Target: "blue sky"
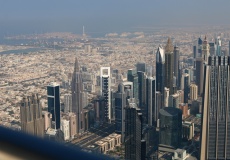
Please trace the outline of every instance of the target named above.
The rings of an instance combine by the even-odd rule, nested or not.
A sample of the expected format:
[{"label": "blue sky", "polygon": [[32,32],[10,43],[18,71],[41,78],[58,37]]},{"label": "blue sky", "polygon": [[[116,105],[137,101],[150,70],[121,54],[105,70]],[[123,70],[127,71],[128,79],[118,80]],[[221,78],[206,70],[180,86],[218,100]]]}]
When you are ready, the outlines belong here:
[{"label": "blue sky", "polygon": [[13,32],[17,33],[19,32],[62,31],[80,32],[84,24],[87,32],[103,32],[128,31],[137,27],[171,26],[182,26],[205,25],[217,25],[230,24],[230,0],[224,0],[217,1],[213,0],[134,0],[35,0],[0,0],[0,32],[5,32],[9,33]]}]

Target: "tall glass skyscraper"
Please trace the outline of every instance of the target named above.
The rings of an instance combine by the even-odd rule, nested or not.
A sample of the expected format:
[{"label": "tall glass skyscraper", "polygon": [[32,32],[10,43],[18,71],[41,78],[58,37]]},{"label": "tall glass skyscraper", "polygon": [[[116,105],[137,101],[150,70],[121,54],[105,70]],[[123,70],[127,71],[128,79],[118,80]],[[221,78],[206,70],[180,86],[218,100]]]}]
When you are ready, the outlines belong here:
[{"label": "tall glass skyscraper", "polygon": [[173,79],[174,63],[173,47],[173,46],[170,38],[169,38],[165,47],[165,86],[170,89],[170,94],[173,94]]},{"label": "tall glass skyscraper", "polygon": [[49,111],[52,115],[52,121],[55,122],[55,129],[60,129],[60,123],[61,119],[60,112],[60,86],[58,84],[54,83],[53,83],[49,85],[48,84],[47,89],[48,106],[48,113]]},{"label": "tall glass skyscraper", "polygon": [[128,104],[126,108],[126,112],[125,130],[125,159],[128,160],[140,160],[141,158],[141,143],[142,125],[142,114],[136,104],[135,99],[128,99]]},{"label": "tall glass skyscraper", "polygon": [[133,82],[133,96],[135,99],[138,105],[139,103],[139,98],[138,93],[139,95],[138,91],[139,93],[138,87],[139,89],[138,82],[138,78],[137,71],[134,69],[129,69],[127,75],[127,80],[131,82]]},{"label": "tall glass skyscraper", "polygon": [[159,46],[156,54],[156,90],[160,92],[161,94],[161,107],[164,107],[164,96],[165,80],[165,55],[163,47]]},{"label": "tall glass skyscraper", "polygon": [[124,142],[125,130],[125,109],[127,105],[127,101],[129,98],[133,98],[133,83],[131,82],[123,82],[118,85],[118,90],[115,94],[115,127],[116,125],[115,131],[120,134],[121,134],[121,139],[122,143]]},{"label": "tall glass skyscraper", "polygon": [[203,106],[202,128],[201,139],[201,147],[200,158],[201,160],[214,159],[230,159],[230,99],[230,57],[224,56],[210,56],[208,59],[208,63],[205,67],[204,87]]}]

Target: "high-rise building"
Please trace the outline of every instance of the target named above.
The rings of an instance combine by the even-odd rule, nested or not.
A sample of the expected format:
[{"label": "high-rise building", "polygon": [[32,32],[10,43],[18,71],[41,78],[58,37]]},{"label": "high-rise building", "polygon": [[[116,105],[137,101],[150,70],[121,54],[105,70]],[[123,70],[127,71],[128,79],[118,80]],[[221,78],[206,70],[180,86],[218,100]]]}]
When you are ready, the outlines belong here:
[{"label": "high-rise building", "polygon": [[210,47],[207,41],[206,35],[205,38],[202,44],[202,57],[204,61],[204,63],[208,63],[208,58],[210,54],[209,49],[210,51]]},{"label": "high-rise building", "polygon": [[144,111],[146,106],[146,80],[147,76],[146,76],[145,72],[139,71],[137,72],[138,76],[138,80],[139,86],[138,91],[139,89],[139,95],[138,93],[139,97],[139,106],[142,111]]},{"label": "high-rise building", "polygon": [[146,80],[146,96],[147,100],[146,98],[147,106],[146,104],[147,109],[146,112],[147,110],[146,116],[147,114],[147,124],[150,126],[154,126],[156,124],[157,120],[156,118],[157,118],[158,111],[156,107],[156,79],[152,77],[148,77]]},{"label": "high-rise building", "polygon": [[164,96],[165,80],[165,53],[163,47],[159,46],[156,54],[156,86],[157,88],[155,89],[161,93],[161,106],[164,107]]},{"label": "high-rise building", "polygon": [[51,84],[47,86],[47,91],[48,107],[48,113],[49,111],[52,115],[52,120],[55,124],[54,130],[55,129],[60,129],[61,118],[60,111],[61,111],[60,104],[60,85],[59,85],[56,83],[51,83]]},{"label": "high-rise building", "polygon": [[164,107],[168,107],[169,105],[169,94],[170,96],[169,92],[169,88],[166,88],[165,86],[164,95]]},{"label": "high-rise building", "polygon": [[118,89],[118,90],[115,95],[115,127],[116,125],[115,131],[120,134],[121,134],[121,139],[122,143],[124,143],[125,131],[125,109],[127,105],[127,101],[129,98],[133,98],[133,83],[131,82],[123,82],[119,84]]},{"label": "high-rise building", "polygon": [[146,72],[146,64],[143,62],[138,62],[136,65],[136,69],[138,73],[138,71],[145,72]]},{"label": "high-rise building", "polygon": [[166,107],[160,110],[160,114],[159,141],[159,148],[157,148],[161,151],[165,151],[172,150],[172,151],[179,147],[182,139],[182,113],[181,109],[176,108],[172,107]]},{"label": "high-rise building", "polygon": [[44,135],[44,120],[42,117],[42,112],[39,99],[38,96],[33,94],[31,97],[24,97],[22,101],[21,102],[20,111],[21,129],[23,132],[38,136],[43,137]]},{"label": "high-rise building", "polygon": [[52,120],[52,114],[47,111],[42,111],[42,116],[44,120],[44,128],[45,132],[48,128],[51,128]]},{"label": "high-rise building", "polygon": [[67,113],[71,111],[72,111],[72,95],[70,94],[65,94],[64,97],[64,112]]},{"label": "high-rise building", "polygon": [[180,94],[176,93],[169,96],[169,107],[179,108],[179,95]]},{"label": "high-rise building", "polygon": [[203,71],[204,67],[203,60],[202,58],[197,58],[196,61],[196,75],[195,73],[196,77],[196,84],[198,87],[198,94],[201,95],[203,94],[203,87],[204,73],[204,69]]},{"label": "high-rise building", "polygon": [[196,84],[191,84],[190,87],[190,100],[197,100],[198,96],[198,88]]},{"label": "high-rise building", "polygon": [[174,58],[174,75],[176,78],[176,85],[178,89],[179,87],[179,80],[180,82],[179,76],[179,72],[178,74],[179,70],[179,50],[178,46],[174,46],[174,52],[173,50]]},{"label": "high-rise building", "polygon": [[140,160],[141,158],[141,143],[142,125],[142,114],[140,110],[137,106],[135,99],[134,98],[132,99],[128,99],[128,104],[126,109],[125,133],[125,159],[128,160]]},{"label": "high-rise building", "polygon": [[202,121],[201,144],[200,160],[213,159],[223,159],[225,160],[230,159],[230,119],[229,115],[230,85],[229,83],[230,79],[230,57],[224,56],[209,56],[208,63],[205,67],[204,92],[203,101]]},{"label": "high-rise building", "polygon": [[137,103],[138,104],[139,104],[139,100],[138,97],[139,99],[138,93],[139,89],[137,88],[139,88],[138,83],[138,78],[137,71],[134,69],[129,69],[127,75],[127,80],[131,82],[133,82],[133,93],[134,95],[133,96],[135,99]]},{"label": "high-rise building", "polygon": [[209,49],[210,55],[216,55],[216,46],[215,42],[209,42],[210,50]]},{"label": "high-rise building", "polygon": [[203,42],[201,38],[199,36],[198,41],[197,54],[198,54],[196,58],[201,57],[202,57],[202,46]]},{"label": "high-rise building", "polygon": [[190,86],[189,78],[189,74],[186,74],[186,73],[182,75],[184,87],[184,103],[188,103],[188,100],[190,88],[189,86]]},{"label": "high-rise building", "polygon": [[100,81],[101,87],[101,96],[105,97],[104,98],[105,104],[105,119],[107,122],[111,122],[111,113],[112,115],[111,108],[111,82],[110,67],[101,67],[100,72],[100,77],[101,83]]},{"label": "high-rise building", "polygon": [[84,131],[83,118],[83,103],[82,101],[83,87],[82,72],[81,74],[79,63],[77,58],[75,58],[74,73],[73,71],[72,80],[72,90],[71,88],[72,94],[72,110],[69,110],[72,112],[76,114],[76,120],[77,118],[76,125],[76,130],[77,134],[78,134]]},{"label": "high-rise building", "polygon": [[173,73],[174,69],[174,61],[173,46],[170,38],[169,37],[165,48],[165,86],[170,89],[169,90],[170,94],[173,94],[173,79],[174,71]]},{"label": "high-rise building", "polygon": [[69,121],[64,119],[62,119],[61,122],[61,129],[64,134],[64,140],[66,141],[70,139],[70,130]]},{"label": "high-rise building", "polygon": [[216,50],[216,54],[214,55],[218,56],[222,56],[221,45],[221,40],[219,35],[218,38],[217,36],[215,40]]}]

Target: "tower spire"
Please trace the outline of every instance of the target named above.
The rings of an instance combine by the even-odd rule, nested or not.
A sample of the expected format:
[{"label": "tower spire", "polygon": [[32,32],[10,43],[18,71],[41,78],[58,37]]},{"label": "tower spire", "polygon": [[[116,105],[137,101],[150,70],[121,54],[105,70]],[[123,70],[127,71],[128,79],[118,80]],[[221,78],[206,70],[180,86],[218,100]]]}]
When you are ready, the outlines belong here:
[{"label": "tower spire", "polygon": [[79,63],[78,62],[78,58],[76,57],[75,59],[74,72],[79,72],[80,70]]},{"label": "tower spire", "polygon": [[166,53],[170,53],[173,52],[173,47],[172,42],[170,36],[167,41],[167,43],[165,47],[165,51]]}]

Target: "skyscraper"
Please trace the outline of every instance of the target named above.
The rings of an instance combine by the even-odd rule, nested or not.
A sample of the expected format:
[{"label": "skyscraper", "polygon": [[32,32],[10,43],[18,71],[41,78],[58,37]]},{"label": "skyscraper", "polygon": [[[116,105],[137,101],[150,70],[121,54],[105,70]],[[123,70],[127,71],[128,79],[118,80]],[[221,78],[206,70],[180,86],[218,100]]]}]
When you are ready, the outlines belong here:
[{"label": "skyscraper", "polygon": [[128,99],[128,104],[126,109],[125,133],[125,159],[128,160],[140,160],[141,158],[141,143],[142,125],[142,115],[139,108],[138,108],[135,100],[134,98],[132,99]]},{"label": "skyscraper", "polygon": [[21,129],[23,132],[38,136],[43,137],[44,135],[44,120],[42,117],[42,113],[40,104],[38,96],[33,94],[31,97],[24,97],[22,101],[21,102],[20,111]]},{"label": "skyscraper", "polygon": [[75,62],[74,71],[72,77],[72,89],[71,87],[72,95],[72,112],[76,114],[76,130],[77,134],[82,133],[84,129],[83,118],[83,104],[82,100],[83,88],[82,74],[80,70],[80,66],[79,65],[78,60],[79,59],[75,58]]},{"label": "skyscraper", "polygon": [[222,56],[221,45],[221,40],[219,35],[218,38],[217,36],[215,40],[216,50],[216,56]]},{"label": "skyscraper", "polygon": [[67,113],[71,111],[72,111],[72,95],[70,94],[65,94],[64,97],[64,112]]},{"label": "skyscraper", "polygon": [[116,125],[115,131],[120,134],[121,134],[121,139],[122,143],[124,142],[125,130],[125,109],[127,105],[127,101],[129,98],[133,98],[133,83],[131,82],[123,82],[118,85],[118,90],[115,94],[115,127]]},{"label": "skyscraper", "polygon": [[210,47],[207,41],[206,35],[205,38],[202,44],[202,55],[204,62],[204,63],[208,63],[208,58],[210,54],[209,49],[210,51]]},{"label": "skyscraper", "polygon": [[188,97],[190,89],[189,86],[190,85],[189,78],[189,74],[184,74],[182,75],[184,86],[184,103],[188,103]]},{"label": "skyscraper", "polygon": [[202,46],[203,42],[201,38],[199,36],[198,41],[197,54],[198,54],[196,58],[201,57],[202,57]]},{"label": "skyscraper", "polygon": [[155,123],[156,125],[157,120],[157,116],[158,112],[156,106],[156,79],[152,77],[148,77],[146,80],[146,96],[147,94],[146,98],[147,98],[146,100],[147,104],[146,108],[147,106],[146,112],[147,110],[146,116],[147,114],[147,124],[150,126],[154,126]]},{"label": "skyscraper", "polygon": [[159,45],[156,55],[156,86],[157,88],[155,89],[161,93],[161,106],[164,107],[164,96],[165,80],[165,56],[164,49],[160,46]]},{"label": "skyscraper", "polygon": [[105,101],[105,120],[108,122],[112,121],[111,120],[111,113],[112,115],[111,108],[111,87],[110,89],[111,84],[110,69],[110,67],[101,67],[100,72],[100,77],[101,83],[100,81],[101,87],[101,96],[103,96]]},{"label": "skyscraper", "polygon": [[146,64],[143,62],[139,62],[136,64],[136,68],[137,72],[139,71],[146,72]]},{"label": "skyscraper", "polygon": [[230,125],[229,108],[230,102],[229,104],[230,96],[230,83],[229,85],[230,77],[230,57],[224,56],[209,56],[208,63],[205,67],[204,91],[203,102],[203,108],[201,140],[201,147],[200,160],[213,159],[230,159]]},{"label": "skyscraper", "polygon": [[197,100],[198,96],[198,89],[197,85],[193,84],[191,84],[190,87],[190,100]]},{"label": "skyscraper", "polygon": [[61,110],[60,105],[60,86],[56,83],[51,83],[51,84],[47,86],[47,91],[48,107],[48,113],[49,111],[52,115],[52,121],[55,122],[55,126],[54,129],[60,129],[61,118],[60,113]]},{"label": "skyscraper", "polygon": [[203,60],[202,58],[197,58],[196,61],[196,75],[195,73],[196,77],[196,84],[198,87],[198,94],[201,95],[203,94],[203,87],[204,73],[204,69],[203,71],[204,67]]},{"label": "skyscraper", "polygon": [[174,75],[176,78],[176,85],[178,89],[179,87],[179,80],[180,82],[179,76],[179,72],[178,74],[179,70],[179,50],[178,46],[174,46],[174,52],[173,50],[174,58]]},{"label": "skyscraper", "polygon": [[136,73],[138,74],[138,78],[139,88],[138,87],[139,92],[138,97],[139,95],[139,106],[143,112],[144,108],[145,110],[146,102],[146,77],[147,79],[145,72],[139,71]]},{"label": "skyscraper", "polygon": [[169,90],[170,94],[173,94],[173,78],[174,62],[173,47],[172,43],[170,38],[169,37],[165,48],[165,86],[170,89]]},{"label": "skyscraper", "polygon": [[160,122],[159,141],[159,150],[165,151],[164,150],[165,148],[168,152],[169,149],[173,151],[174,150],[179,147],[182,139],[182,113],[181,109],[176,108],[172,107],[166,107],[160,110]]},{"label": "skyscraper", "polygon": [[131,82],[133,82],[133,93],[134,95],[133,96],[135,99],[137,103],[138,104],[139,104],[138,87],[139,89],[138,82],[138,78],[137,71],[134,69],[129,69],[127,75],[127,80]]}]

